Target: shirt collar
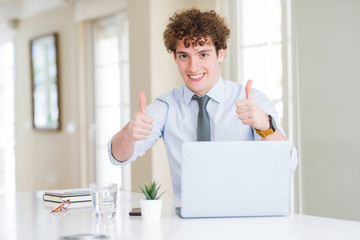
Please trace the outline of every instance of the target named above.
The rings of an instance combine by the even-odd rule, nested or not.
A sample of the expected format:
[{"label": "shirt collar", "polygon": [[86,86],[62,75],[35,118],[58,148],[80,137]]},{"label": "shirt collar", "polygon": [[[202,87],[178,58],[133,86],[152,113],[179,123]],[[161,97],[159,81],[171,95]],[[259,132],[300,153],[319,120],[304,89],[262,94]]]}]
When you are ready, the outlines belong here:
[{"label": "shirt collar", "polygon": [[[219,79],[212,89],[205,95],[207,95],[212,99],[219,103],[221,103],[224,101],[225,95],[225,83],[224,81],[220,76]],[[185,85],[184,88],[184,103],[187,105],[191,102],[192,98],[195,93],[193,92]]]}]

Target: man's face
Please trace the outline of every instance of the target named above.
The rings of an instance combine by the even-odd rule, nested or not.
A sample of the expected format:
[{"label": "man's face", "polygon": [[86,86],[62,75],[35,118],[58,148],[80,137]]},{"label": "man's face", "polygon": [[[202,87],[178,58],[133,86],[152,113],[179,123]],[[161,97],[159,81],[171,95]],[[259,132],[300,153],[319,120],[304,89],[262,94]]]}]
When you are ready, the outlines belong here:
[{"label": "man's face", "polygon": [[184,41],[180,40],[177,47],[176,52],[174,56],[175,61],[178,66],[179,71],[187,87],[192,91],[197,94],[201,96],[205,95],[211,88],[215,85],[219,78],[219,72],[220,64],[223,60],[225,55],[225,49],[220,49],[217,55],[216,50],[214,44],[206,44],[203,46],[198,45],[196,46],[191,45],[187,49],[184,45]]}]

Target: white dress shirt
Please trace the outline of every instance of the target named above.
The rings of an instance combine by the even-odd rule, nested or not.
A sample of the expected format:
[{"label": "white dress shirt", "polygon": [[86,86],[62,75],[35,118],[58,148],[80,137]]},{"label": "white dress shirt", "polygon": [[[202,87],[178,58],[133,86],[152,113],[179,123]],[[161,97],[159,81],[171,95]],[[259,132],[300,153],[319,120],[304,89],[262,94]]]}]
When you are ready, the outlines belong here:
[{"label": "white dress shirt", "polygon": [[[126,164],[133,161],[138,157],[141,156],[162,137],[166,147],[172,180],[174,195],[180,198],[181,194],[181,146],[183,142],[193,141],[197,141],[197,129],[198,103],[194,100],[192,100],[193,92],[185,86],[174,89],[170,93],[160,96],[151,104],[147,106],[146,111],[154,120],[153,129],[151,135],[145,140],[136,141],[134,147],[134,154],[125,162],[121,163],[114,158],[111,152],[111,139],[108,145],[108,151],[111,162],[116,165]],[[245,89],[241,84],[220,78],[214,87],[206,94],[211,98],[207,106],[207,110],[210,118],[211,136],[211,141],[246,141],[263,140],[251,126],[245,125],[238,118],[235,103],[237,100],[246,98]],[[264,112],[273,116],[276,122],[277,129],[281,131],[285,137],[284,132],[279,123],[276,112],[271,102],[266,96],[256,89],[252,89],[253,97],[259,106]],[[292,147],[290,170],[295,171],[297,164],[297,153],[295,147]]]}]

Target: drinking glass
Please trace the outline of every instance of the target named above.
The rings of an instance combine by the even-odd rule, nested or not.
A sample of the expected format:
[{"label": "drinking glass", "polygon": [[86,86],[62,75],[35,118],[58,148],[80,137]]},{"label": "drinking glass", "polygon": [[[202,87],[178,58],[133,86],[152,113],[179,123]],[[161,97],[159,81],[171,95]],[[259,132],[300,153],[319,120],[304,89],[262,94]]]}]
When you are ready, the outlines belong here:
[{"label": "drinking glass", "polygon": [[111,218],[115,216],[116,215],[117,201],[118,186],[114,183],[109,184],[105,184],[91,183],[90,186],[92,197],[92,203],[93,215],[97,218]]}]

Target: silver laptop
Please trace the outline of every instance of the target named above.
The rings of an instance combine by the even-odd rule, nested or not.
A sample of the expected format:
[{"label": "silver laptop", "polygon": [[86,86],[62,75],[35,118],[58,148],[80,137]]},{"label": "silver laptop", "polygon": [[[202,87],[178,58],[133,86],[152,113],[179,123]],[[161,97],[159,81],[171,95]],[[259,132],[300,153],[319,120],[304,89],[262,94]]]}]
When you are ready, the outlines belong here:
[{"label": "silver laptop", "polygon": [[291,146],[289,142],[285,141],[244,141],[242,142],[187,142],[182,145],[182,167],[181,206],[179,214],[184,218],[219,217],[271,216],[281,216],[289,214],[289,192],[290,170],[290,156]]}]

